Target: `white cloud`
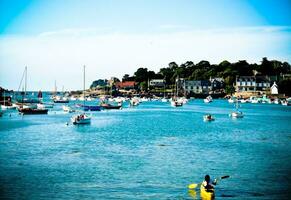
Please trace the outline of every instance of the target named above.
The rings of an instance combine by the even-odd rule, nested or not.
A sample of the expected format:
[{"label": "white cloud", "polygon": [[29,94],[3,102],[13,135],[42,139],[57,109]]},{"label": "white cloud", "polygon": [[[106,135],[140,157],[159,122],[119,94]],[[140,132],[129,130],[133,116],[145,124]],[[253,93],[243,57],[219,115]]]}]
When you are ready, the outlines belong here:
[{"label": "white cloud", "polygon": [[177,32],[138,34],[114,33],[109,34],[110,28],[100,29],[69,29],[43,33],[35,37],[23,37],[19,36],[9,37],[1,37],[0,42],[0,67],[1,71],[0,80],[0,85],[6,87],[13,89],[17,89],[24,68],[27,64],[29,72],[29,89],[34,90],[42,89],[49,90],[53,89],[54,85],[54,80],[57,80],[59,89],[63,86],[68,89],[77,89],[82,88],[82,66],[87,65],[87,87],[94,80],[101,78],[109,78],[112,76],[116,76],[120,78],[126,73],[132,74],[139,67],[146,67],[157,72],[162,67],[166,67],[170,61],[175,61],[180,64],[189,60],[196,62],[205,59],[213,63],[217,63],[226,59],[232,62],[243,59],[245,59],[250,62],[259,62],[262,57],[266,56],[271,59],[278,59],[291,62],[291,50],[289,46],[291,42],[290,27],[248,27],[244,28],[200,30],[193,30]]}]

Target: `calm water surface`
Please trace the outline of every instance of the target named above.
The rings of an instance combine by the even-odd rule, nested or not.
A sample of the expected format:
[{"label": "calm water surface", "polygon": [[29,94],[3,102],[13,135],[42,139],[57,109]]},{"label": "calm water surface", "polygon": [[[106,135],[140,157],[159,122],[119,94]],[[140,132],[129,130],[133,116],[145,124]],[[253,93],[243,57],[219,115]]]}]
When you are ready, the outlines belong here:
[{"label": "calm water surface", "polygon": [[[181,108],[172,108],[169,103],[153,102],[145,102],[134,108],[130,108],[126,105],[123,110],[94,112],[91,125],[80,126],[66,125],[72,115],[63,113],[60,105],[55,105],[48,115],[30,116],[20,116],[16,112],[6,113],[4,117],[0,118],[0,185],[2,198],[7,199],[199,199],[199,192],[196,197],[190,195],[187,189],[188,183],[200,183],[206,174],[216,177],[227,175],[232,177],[220,181],[216,188],[216,199],[287,199],[290,194],[291,170],[291,108],[278,105],[255,104],[243,104],[241,110],[247,115],[241,119],[232,119],[228,117],[234,106],[224,100],[215,100],[210,104],[204,104],[202,100],[193,100]],[[202,117],[206,113],[211,113],[215,116],[216,120],[212,122],[203,122]]]}]

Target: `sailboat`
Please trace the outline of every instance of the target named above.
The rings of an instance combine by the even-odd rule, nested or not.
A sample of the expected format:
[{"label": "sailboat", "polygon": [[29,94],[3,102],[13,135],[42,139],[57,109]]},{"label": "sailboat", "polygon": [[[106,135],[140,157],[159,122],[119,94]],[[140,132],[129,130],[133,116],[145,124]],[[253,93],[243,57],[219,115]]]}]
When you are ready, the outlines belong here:
[{"label": "sailboat", "polygon": [[8,101],[7,103],[6,100],[5,90],[4,89],[3,99],[4,101],[2,106],[1,104],[1,109],[3,110],[14,109],[17,107],[13,105]]},{"label": "sailboat", "polygon": [[[19,109],[18,107],[18,110],[19,112],[24,115],[27,114],[46,114],[48,113],[48,109],[38,108],[35,107],[37,106],[33,104],[25,105],[23,103],[24,102],[22,98],[22,105]],[[25,67],[25,90],[26,91],[22,92],[22,97],[23,99],[26,94],[27,77],[27,67]]]},{"label": "sailboat", "polygon": [[[74,125],[83,124],[90,124],[91,122],[91,117],[86,114],[84,113],[86,112],[79,114],[72,117],[71,120]],[[85,65],[83,68],[84,73],[83,75],[84,79],[83,88],[83,96],[85,97]],[[83,107],[85,110],[85,99],[83,101]]]},{"label": "sailboat", "polygon": [[165,93],[166,87],[165,87],[166,85],[166,81],[164,79],[164,95],[162,99],[160,100],[163,102],[168,102],[168,98],[167,100]]},{"label": "sailboat", "polygon": [[173,97],[172,98],[170,101],[171,101],[171,106],[175,107],[179,107],[183,106],[183,101],[180,100],[179,102],[178,94],[178,90],[177,81],[180,79],[178,78],[177,77],[175,87],[176,91],[176,95]]},{"label": "sailboat", "polygon": [[235,106],[236,110],[229,114],[230,117],[235,118],[243,118],[244,116],[242,112],[238,110],[239,104],[238,106],[238,101],[236,101],[236,105]]},{"label": "sailboat", "polygon": [[69,102],[68,98],[64,96],[64,88],[63,86],[62,92],[62,96],[55,96],[54,99],[54,103],[69,103]]}]

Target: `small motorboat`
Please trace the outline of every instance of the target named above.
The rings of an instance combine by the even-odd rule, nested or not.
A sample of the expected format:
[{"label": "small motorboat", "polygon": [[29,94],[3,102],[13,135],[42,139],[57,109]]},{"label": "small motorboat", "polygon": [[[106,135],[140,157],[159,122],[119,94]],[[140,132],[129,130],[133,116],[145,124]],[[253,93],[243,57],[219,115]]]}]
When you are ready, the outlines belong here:
[{"label": "small motorboat", "polygon": [[183,106],[183,103],[181,102],[176,101],[178,100],[175,100],[171,101],[171,106],[175,107],[179,107]]},{"label": "small motorboat", "polygon": [[54,102],[55,103],[69,103],[69,100],[67,99],[58,99],[60,100],[55,99]]},{"label": "small motorboat", "polygon": [[211,96],[207,96],[204,100],[204,103],[209,103],[213,101],[212,97]]},{"label": "small motorboat", "polygon": [[243,118],[244,115],[243,114],[241,111],[235,111],[231,113],[230,112],[230,117],[237,118]]},{"label": "small motorboat", "polygon": [[76,104],[75,106],[79,108],[81,108],[85,111],[101,111],[101,106],[86,105],[82,104]]},{"label": "small motorboat", "polygon": [[75,110],[68,106],[64,105],[62,107],[64,112],[66,112],[70,113],[75,112]]},{"label": "small motorboat", "polygon": [[13,104],[7,105],[8,104],[4,105],[1,105],[1,109],[4,110],[11,110],[16,109],[16,106],[12,105]]},{"label": "small motorboat", "polygon": [[30,108],[18,108],[18,110],[21,114],[26,115],[41,114],[46,114],[48,113],[48,109],[44,109]]},{"label": "small motorboat", "polygon": [[71,120],[74,125],[83,124],[90,124],[91,122],[91,117],[85,114],[78,114],[80,115],[73,116],[71,119]]},{"label": "small motorboat", "polygon": [[238,101],[237,101],[235,106],[236,110],[230,113],[229,116],[233,118],[243,118],[243,116],[244,116],[242,112],[238,110],[239,106]]},{"label": "small motorboat", "polygon": [[140,102],[139,99],[135,98],[133,98],[130,100],[130,104],[131,106],[135,106],[139,105]]},{"label": "small motorboat", "polygon": [[213,116],[209,114],[203,116],[204,121],[214,121],[215,120]]},{"label": "small motorboat", "polygon": [[54,104],[48,103],[38,103],[37,106],[38,109],[44,109],[53,108]]},{"label": "small motorboat", "polygon": [[115,105],[104,103],[100,104],[100,106],[104,109],[120,109],[123,107],[119,104],[120,105]]}]

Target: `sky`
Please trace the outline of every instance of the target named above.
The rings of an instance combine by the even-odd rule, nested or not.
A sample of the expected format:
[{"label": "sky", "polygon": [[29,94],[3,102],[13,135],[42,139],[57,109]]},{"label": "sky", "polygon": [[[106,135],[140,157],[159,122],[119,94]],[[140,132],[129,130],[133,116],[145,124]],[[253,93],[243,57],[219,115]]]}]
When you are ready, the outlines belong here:
[{"label": "sky", "polygon": [[202,60],[207,60],[212,63],[217,64],[224,60],[235,62],[239,60],[246,60],[250,63],[259,63],[265,57],[291,63],[291,0],[144,0],[36,0],[0,0],[0,86],[9,89],[18,90],[25,66],[28,68],[28,90],[54,90],[55,80],[59,89],[74,90],[83,88],[83,65],[86,65],[86,86],[89,87],[93,80],[115,77],[121,78],[125,74],[132,75],[140,67],[145,67],[156,72],[163,67],[167,67],[170,62],[174,61],[179,64],[189,61],[196,63]]}]

